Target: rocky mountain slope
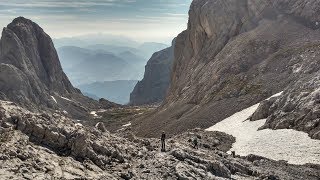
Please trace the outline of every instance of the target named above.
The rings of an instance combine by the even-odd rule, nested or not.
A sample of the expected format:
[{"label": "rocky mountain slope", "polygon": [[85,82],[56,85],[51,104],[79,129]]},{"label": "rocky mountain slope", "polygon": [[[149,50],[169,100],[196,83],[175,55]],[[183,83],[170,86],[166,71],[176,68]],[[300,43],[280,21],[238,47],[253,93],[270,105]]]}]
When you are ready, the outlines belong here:
[{"label": "rocky mountain slope", "polygon": [[160,103],[164,100],[166,94],[169,87],[170,81],[170,75],[172,67],[174,57],[173,48],[174,44],[170,47],[155,53],[152,56],[145,67],[145,71],[144,78],[136,84],[135,88],[130,95],[130,104],[135,105],[153,104]]},{"label": "rocky mountain slope", "polygon": [[[137,138],[126,131],[119,132],[117,136],[106,131],[102,123],[98,123],[94,128],[86,127],[58,113],[32,113],[8,101],[0,101],[0,177],[6,179],[50,179],[54,178],[69,179],[232,179],[304,179],[317,180],[320,175],[320,167],[316,165],[292,165],[279,161],[274,161],[261,157],[253,155],[245,157],[233,157],[225,152],[229,149],[234,141],[232,136],[218,132],[204,132],[200,130],[193,130],[175,137],[167,141],[167,152],[159,152],[159,139],[145,139]],[[201,143],[199,149],[192,149],[190,142],[194,137],[198,137]]]},{"label": "rocky mountain slope", "polygon": [[271,95],[284,90],[289,85],[300,79],[317,74],[319,69],[319,56],[314,56],[314,52],[319,52],[320,38],[320,25],[318,21],[320,17],[319,9],[320,1],[314,0],[291,1],[287,0],[272,1],[242,0],[194,0],[190,6],[188,28],[177,37],[174,53],[175,57],[171,79],[171,85],[164,103],[155,114],[136,121],[133,126],[139,136],[154,136],[155,131],[161,129],[174,134],[191,128],[198,127],[206,128],[241,110],[265,99]]},{"label": "rocky mountain slope", "polygon": [[88,113],[90,108],[99,108],[99,103],[82,95],[79,89],[74,88],[63,71],[60,64],[59,59],[51,39],[36,23],[22,17],[14,19],[7,27],[3,29],[2,36],[0,42],[0,98],[3,100],[9,100],[14,102],[31,110],[48,109],[62,110],[76,118],[84,118]]}]

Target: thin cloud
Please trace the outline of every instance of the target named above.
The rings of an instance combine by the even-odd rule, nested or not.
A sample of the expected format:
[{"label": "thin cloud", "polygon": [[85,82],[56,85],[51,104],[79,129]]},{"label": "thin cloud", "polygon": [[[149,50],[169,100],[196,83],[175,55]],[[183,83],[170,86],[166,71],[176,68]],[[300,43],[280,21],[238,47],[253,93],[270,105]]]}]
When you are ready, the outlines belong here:
[{"label": "thin cloud", "polygon": [[141,39],[146,38],[151,38],[158,39],[162,37],[174,36],[186,28],[188,17],[188,9],[192,0],[1,0],[0,9],[0,26],[6,26],[14,17],[21,16],[32,19],[45,29],[52,37],[56,38],[64,36],[70,36],[82,34],[102,32],[137,37]]}]

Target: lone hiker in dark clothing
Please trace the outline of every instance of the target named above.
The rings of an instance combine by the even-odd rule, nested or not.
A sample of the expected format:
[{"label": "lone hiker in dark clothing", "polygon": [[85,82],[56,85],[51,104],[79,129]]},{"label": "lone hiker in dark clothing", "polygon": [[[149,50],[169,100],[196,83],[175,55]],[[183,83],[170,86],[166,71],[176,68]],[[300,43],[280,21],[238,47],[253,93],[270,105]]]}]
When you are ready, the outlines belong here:
[{"label": "lone hiker in dark clothing", "polygon": [[165,139],[166,137],[165,132],[162,132],[161,139],[161,152],[165,152]]},{"label": "lone hiker in dark clothing", "polygon": [[198,149],[198,140],[196,136],[193,140],[193,144],[194,146],[192,147]]},{"label": "lone hiker in dark clothing", "polygon": [[233,156],[235,159],[236,156],[235,151],[231,151],[232,158]]}]

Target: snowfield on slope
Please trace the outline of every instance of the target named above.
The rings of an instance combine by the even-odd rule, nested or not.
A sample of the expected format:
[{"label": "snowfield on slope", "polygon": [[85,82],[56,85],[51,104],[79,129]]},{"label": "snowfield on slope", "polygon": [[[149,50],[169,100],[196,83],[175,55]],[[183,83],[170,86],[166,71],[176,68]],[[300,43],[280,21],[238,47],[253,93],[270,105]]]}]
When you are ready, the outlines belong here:
[{"label": "snowfield on slope", "polygon": [[[307,133],[289,129],[274,130],[268,129],[258,131],[258,128],[265,124],[266,119],[255,121],[251,121],[247,120],[256,110],[260,104],[256,104],[237,113],[207,129],[207,131],[221,131],[236,137],[236,141],[230,151],[234,151],[238,154],[244,156],[251,154],[259,155],[276,160],[285,160],[292,164],[300,164],[311,163],[320,164],[320,140],[315,140],[310,138]],[[272,97],[280,96],[280,92]]]}]

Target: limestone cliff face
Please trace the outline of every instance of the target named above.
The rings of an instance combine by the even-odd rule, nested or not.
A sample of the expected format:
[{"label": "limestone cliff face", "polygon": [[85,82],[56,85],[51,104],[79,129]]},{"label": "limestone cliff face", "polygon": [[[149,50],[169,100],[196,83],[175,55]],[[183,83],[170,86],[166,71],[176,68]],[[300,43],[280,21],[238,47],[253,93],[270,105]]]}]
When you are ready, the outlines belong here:
[{"label": "limestone cliff face", "polygon": [[[159,108],[158,112],[138,122],[135,127],[139,135],[152,136],[155,130],[162,129],[174,134],[183,131],[189,128],[200,127],[206,128],[216,123],[238,111],[262,100],[274,93],[281,91],[291,83],[302,77],[315,73],[319,70],[318,58],[310,60],[306,57],[300,57],[301,53],[307,53],[312,48],[317,51],[320,43],[320,25],[317,21],[320,17],[319,9],[320,1],[311,1],[305,0],[301,1],[281,0],[277,1],[257,0],[194,0],[190,6],[188,28],[177,37],[174,53],[175,58],[171,78],[171,87],[163,105]],[[148,126],[150,130],[139,127],[141,123]],[[303,69],[299,71],[300,64],[306,64]],[[312,63],[308,66],[305,62]]]},{"label": "limestone cliff face", "polygon": [[155,104],[160,103],[165,99],[166,94],[169,87],[171,70],[174,56],[173,55],[173,47],[170,47],[153,54],[151,58],[148,62],[145,68],[145,72],[143,80],[138,82],[130,96],[130,105],[134,105]]},{"label": "limestone cliff face", "polygon": [[87,112],[89,107],[97,107],[98,103],[88,98],[84,97],[78,89],[74,88],[63,71],[57,54],[51,39],[36,23],[22,17],[20,17],[13,20],[13,22],[3,29],[2,36],[0,42],[0,95],[1,99],[13,101],[23,106],[33,110],[47,108],[65,110],[72,115],[78,118],[83,117]]}]

